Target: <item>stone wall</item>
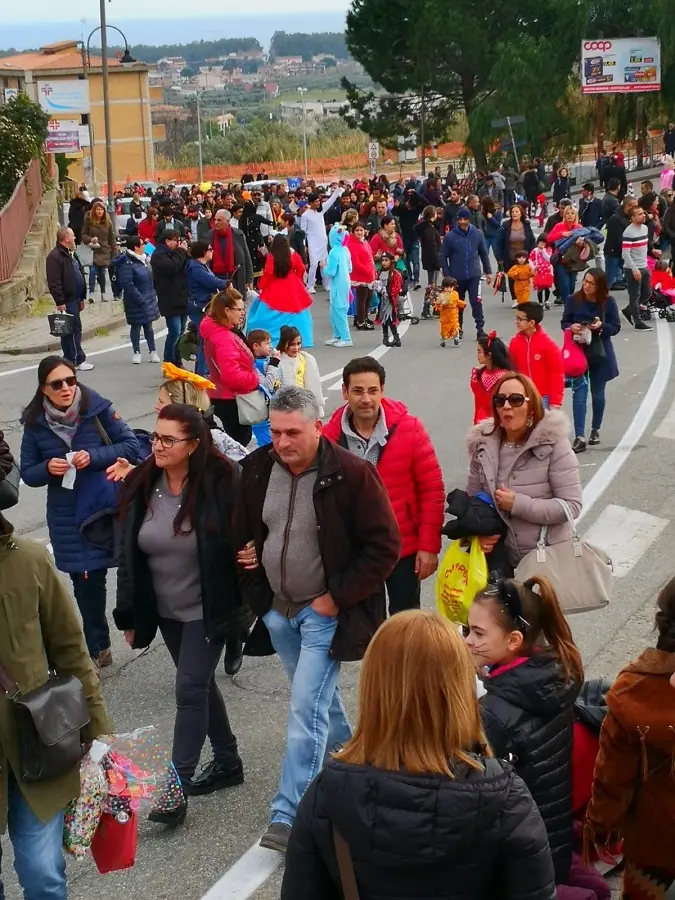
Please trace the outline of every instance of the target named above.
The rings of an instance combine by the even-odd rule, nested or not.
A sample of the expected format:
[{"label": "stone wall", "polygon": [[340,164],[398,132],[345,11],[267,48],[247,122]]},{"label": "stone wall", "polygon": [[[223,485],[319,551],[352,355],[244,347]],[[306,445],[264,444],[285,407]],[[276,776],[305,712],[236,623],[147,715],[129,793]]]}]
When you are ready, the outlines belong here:
[{"label": "stone wall", "polygon": [[11,279],[0,284],[0,322],[28,314],[31,302],[37,300],[47,292],[45,265],[46,256],[55,245],[56,233],[59,226],[57,195],[56,191],[47,191],[43,196],[41,203],[36,212],[31,229],[25,241],[21,259]]}]

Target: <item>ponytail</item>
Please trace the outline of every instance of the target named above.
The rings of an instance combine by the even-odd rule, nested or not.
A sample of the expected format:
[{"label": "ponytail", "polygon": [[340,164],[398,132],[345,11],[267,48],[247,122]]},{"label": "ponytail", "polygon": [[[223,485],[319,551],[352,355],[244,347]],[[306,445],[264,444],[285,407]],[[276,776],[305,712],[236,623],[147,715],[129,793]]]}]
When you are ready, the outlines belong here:
[{"label": "ponytail", "polygon": [[574,642],[570,627],[564,616],[553,587],[550,581],[544,577],[536,576],[527,580],[523,586],[531,594],[538,598],[538,603],[540,610],[539,620],[540,632],[543,636],[560,663],[566,678],[583,683],[584,677],[583,666],[580,653]]}]

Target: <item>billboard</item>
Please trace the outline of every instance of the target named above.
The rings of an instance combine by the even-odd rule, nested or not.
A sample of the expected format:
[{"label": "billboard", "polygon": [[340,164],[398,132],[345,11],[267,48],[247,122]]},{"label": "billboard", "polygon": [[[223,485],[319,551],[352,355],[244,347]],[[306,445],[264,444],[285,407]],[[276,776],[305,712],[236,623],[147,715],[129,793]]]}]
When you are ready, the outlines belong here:
[{"label": "billboard", "polygon": [[63,79],[50,81],[38,81],[38,101],[40,105],[46,112],[56,115],[69,113],[85,114],[90,112],[89,93],[89,85],[87,79]]},{"label": "billboard", "polygon": [[661,76],[660,43],[657,37],[644,38],[583,40],[582,44],[581,63],[581,72],[582,94],[600,93],[615,93],[657,91],[661,90]]},{"label": "billboard", "polygon": [[45,148],[47,153],[73,153],[77,152],[81,149],[79,132],[80,124],[78,120],[57,120],[51,119],[48,125],[48,133]]}]

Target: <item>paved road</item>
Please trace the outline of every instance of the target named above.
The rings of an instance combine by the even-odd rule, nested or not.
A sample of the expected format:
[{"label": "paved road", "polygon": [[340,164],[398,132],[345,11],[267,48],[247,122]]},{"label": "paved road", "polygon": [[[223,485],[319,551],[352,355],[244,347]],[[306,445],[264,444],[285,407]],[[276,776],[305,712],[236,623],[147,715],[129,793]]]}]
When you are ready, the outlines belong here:
[{"label": "paved road", "polygon": [[[621,333],[616,342],[622,376],[610,385],[602,445],[580,457],[582,478],[592,503],[582,522],[598,543],[610,544],[618,573],[614,603],[606,610],[572,622],[590,674],[613,673],[650,639],[651,611],[658,586],[672,574],[671,552],[675,535],[675,470],[671,464],[675,435],[675,378],[671,370],[671,326],[662,323],[652,334]],[[224,875],[208,900],[277,900],[280,870],[265,878],[276,865],[275,856],[255,851],[229,870],[254,845],[266,825],[268,803],[275,790],[284,743],[288,696],[282,669],[274,659],[247,661],[236,680],[220,679],[246,766],[247,784],[234,790],[192,801],[186,826],[173,834],[146,823],[142,827],[137,865],[130,872],[99,877],[91,861],[70,865],[71,900],[110,900],[125,895],[198,900]],[[426,422],[444,468],[446,489],[464,485],[467,467],[465,441],[473,410],[468,381],[476,347],[469,339],[460,347],[439,348],[436,322],[422,322],[406,331],[402,348],[386,351],[387,393],[406,402]],[[173,716],[173,667],[161,642],[139,656],[114,635],[115,667],[104,674],[103,690],[119,731],[154,723],[170,744]],[[121,414],[135,427],[149,427],[160,373],[156,365],[130,366],[130,348],[108,350],[120,337],[90,343],[96,368],[85,381],[113,400]],[[0,422],[14,451],[20,446],[19,409],[33,395],[35,371],[15,372],[34,362],[17,358],[0,363]],[[378,333],[356,333],[354,351],[315,347],[321,372],[334,374],[323,382],[331,412],[339,401],[339,369],[352,357],[378,348]],[[43,491],[24,488],[13,518],[19,531],[46,542]],[[509,337],[514,331],[513,312],[487,289],[485,301],[488,326]],[[347,707],[355,715],[358,666],[348,665],[342,676]],[[315,299],[315,327],[319,340],[327,329],[327,302],[321,292]],[[10,852],[6,855],[10,899],[17,900],[19,893],[9,870]],[[558,309],[546,314],[549,331],[558,334]],[[423,602],[432,605],[432,585],[426,583]],[[110,597],[114,596],[114,573],[110,573]],[[419,308],[422,294],[414,295]]]}]

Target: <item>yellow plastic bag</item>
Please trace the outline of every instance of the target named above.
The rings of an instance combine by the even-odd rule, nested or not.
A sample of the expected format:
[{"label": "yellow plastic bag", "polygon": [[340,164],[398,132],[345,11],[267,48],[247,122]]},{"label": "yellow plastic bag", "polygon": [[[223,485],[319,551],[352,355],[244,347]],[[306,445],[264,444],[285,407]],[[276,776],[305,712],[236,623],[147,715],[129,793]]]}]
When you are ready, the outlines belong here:
[{"label": "yellow plastic bag", "polygon": [[476,594],[485,588],[488,580],[488,572],[486,558],[480,547],[479,538],[468,539],[453,541],[443,558],[438,571],[436,587],[438,609],[443,616],[454,622],[467,624],[469,608]]}]

